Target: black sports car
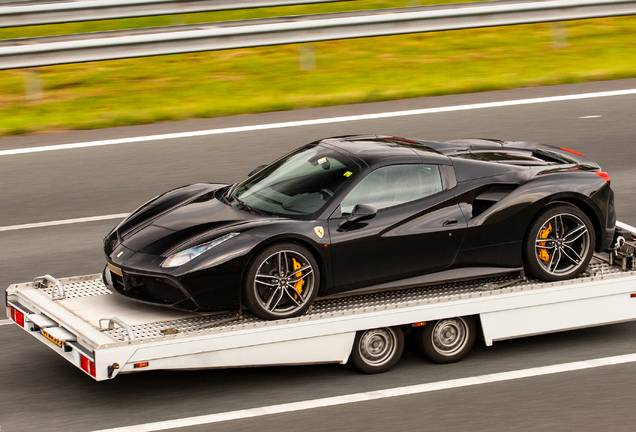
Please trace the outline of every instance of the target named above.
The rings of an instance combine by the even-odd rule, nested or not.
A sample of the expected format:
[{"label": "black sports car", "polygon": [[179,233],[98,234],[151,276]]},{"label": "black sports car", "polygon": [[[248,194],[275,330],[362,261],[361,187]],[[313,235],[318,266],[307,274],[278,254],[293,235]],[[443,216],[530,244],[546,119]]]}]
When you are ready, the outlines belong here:
[{"label": "black sports car", "polygon": [[325,139],[304,146],[266,166],[257,168],[247,179],[235,185],[200,183],[166,192],[141,206],[107,235],[104,242],[108,262],[102,278],[109,288],[132,299],[187,310],[227,310],[244,305],[254,314],[265,319],[287,318],[305,313],[315,297],[380,290],[524,270],[530,275],[548,281],[572,278],[584,270],[594,252],[609,248],[615,231],[615,215],[609,177],[595,162],[574,151],[535,143],[474,139],[436,142],[377,136],[348,136]]}]

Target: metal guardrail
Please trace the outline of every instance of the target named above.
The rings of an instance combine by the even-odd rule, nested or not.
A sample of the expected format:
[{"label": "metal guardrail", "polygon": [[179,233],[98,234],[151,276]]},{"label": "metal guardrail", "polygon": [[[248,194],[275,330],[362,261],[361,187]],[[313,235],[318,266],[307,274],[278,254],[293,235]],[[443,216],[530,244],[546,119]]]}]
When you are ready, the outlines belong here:
[{"label": "metal guardrail", "polygon": [[0,3],[0,28],[71,22],[163,15],[243,9],[323,3],[348,1],[352,0],[71,0],[64,2],[41,3],[35,2],[20,2],[5,4]]},{"label": "metal guardrail", "polygon": [[145,29],[0,41],[0,69],[19,68],[137,57],[205,51],[366,37],[534,23],[628,15],[636,15],[636,0],[552,0],[535,2],[493,2],[458,4],[451,7],[422,7],[289,17]]}]

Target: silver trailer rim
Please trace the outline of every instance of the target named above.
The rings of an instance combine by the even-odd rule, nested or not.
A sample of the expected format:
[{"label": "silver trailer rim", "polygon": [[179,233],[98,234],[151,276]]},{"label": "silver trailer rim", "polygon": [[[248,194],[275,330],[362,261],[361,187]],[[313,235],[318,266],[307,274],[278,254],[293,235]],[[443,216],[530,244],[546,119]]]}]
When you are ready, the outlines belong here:
[{"label": "silver trailer rim", "polygon": [[388,328],[366,330],[361,337],[357,348],[359,351],[361,359],[368,365],[377,367],[386,364],[392,359],[396,352],[397,348],[397,339],[393,330]]},{"label": "silver trailer rim", "polygon": [[468,342],[468,326],[466,322],[462,317],[439,320],[435,324],[431,334],[432,340],[432,346],[440,355],[449,357],[455,355],[463,350],[466,346]]}]

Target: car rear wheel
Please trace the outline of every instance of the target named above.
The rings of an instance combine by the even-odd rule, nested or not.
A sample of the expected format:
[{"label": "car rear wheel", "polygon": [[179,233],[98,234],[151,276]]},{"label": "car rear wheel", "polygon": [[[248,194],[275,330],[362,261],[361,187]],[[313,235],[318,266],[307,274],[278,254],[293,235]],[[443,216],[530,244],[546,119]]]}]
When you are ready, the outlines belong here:
[{"label": "car rear wheel", "polygon": [[381,373],[389,370],[398,362],[402,354],[404,347],[404,336],[401,327],[387,327],[361,331],[357,332],[354,342],[351,358],[352,363],[356,368],[362,372],[371,374],[376,373]]},{"label": "car rear wheel", "polygon": [[524,240],[523,252],[524,266],[527,273],[544,281],[557,281],[575,277],[585,270],[594,253],[595,235],[591,222],[584,212],[572,205],[566,204],[558,204],[546,208],[538,214],[530,225]]},{"label": "car rear wheel", "polygon": [[469,316],[465,317],[455,317],[431,322],[427,322],[425,326],[416,328],[415,336],[417,345],[420,352],[434,362],[443,364],[455,362],[460,360],[467,356],[474,344],[476,336],[476,327],[474,319]]},{"label": "car rear wheel", "polygon": [[243,302],[253,314],[265,319],[283,319],[302,315],[307,311],[317,294],[320,284],[320,278],[318,266],[311,253],[303,247],[294,243],[280,243],[269,247],[259,253],[253,258],[248,266],[243,288]]}]

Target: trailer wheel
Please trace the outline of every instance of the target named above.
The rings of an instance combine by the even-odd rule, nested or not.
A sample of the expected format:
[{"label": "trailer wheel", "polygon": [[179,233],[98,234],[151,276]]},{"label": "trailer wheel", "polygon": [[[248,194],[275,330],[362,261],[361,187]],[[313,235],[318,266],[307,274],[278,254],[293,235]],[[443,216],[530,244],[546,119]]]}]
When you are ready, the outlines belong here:
[{"label": "trailer wheel", "polygon": [[361,331],[357,332],[354,342],[351,358],[353,365],[362,372],[371,374],[385,372],[392,368],[399,360],[402,354],[404,347],[404,335],[400,327],[387,327]]},{"label": "trailer wheel", "polygon": [[263,250],[254,257],[248,266],[243,286],[243,300],[248,309],[256,316],[266,319],[283,319],[302,315],[308,310],[317,294],[320,284],[319,266],[311,253],[305,248],[295,243],[290,242],[275,244]]},{"label": "trailer wheel", "polygon": [[437,363],[450,363],[458,361],[467,356],[474,344],[476,336],[476,327],[474,319],[470,316],[445,319],[428,323],[424,326],[417,329],[415,333],[416,342],[419,350],[431,360]]},{"label": "trailer wheel", "polygon": [[595,245],[595,234],[592,224],[586,214],[578,208],[569,204],[560,204],[547,207],[538,214],[529,227],[524,240],[523,251],[524,266],[528,274],[545,281],[557,281],[575,277],[584,271],[592,257]]}]

